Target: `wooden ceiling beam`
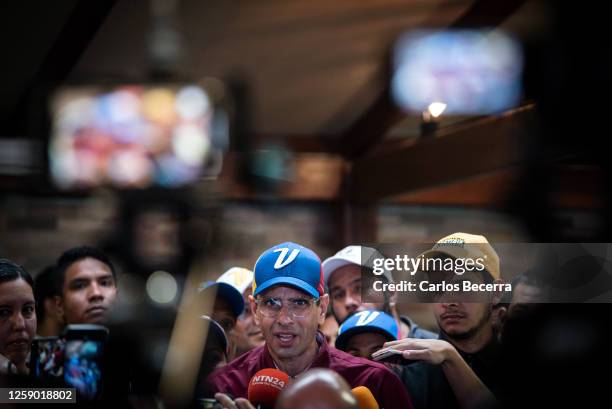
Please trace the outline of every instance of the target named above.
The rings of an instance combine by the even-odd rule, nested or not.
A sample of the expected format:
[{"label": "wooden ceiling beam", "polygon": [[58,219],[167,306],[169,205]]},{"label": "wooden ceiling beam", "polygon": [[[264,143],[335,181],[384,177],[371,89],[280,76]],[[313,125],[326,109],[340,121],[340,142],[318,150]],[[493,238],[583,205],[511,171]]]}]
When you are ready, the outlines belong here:
[{"label": "wooden ceiling beam", "polygon": [[[518,191],[526,176],[519,167],[492,172],[442,186],[430,188],[408,193],[395,197],[386,203],[390,204],[408,206],[453,206],[485,208],[501,208],[507,205],[509,199]],[[551,197],[551,203],[555,208],[578,209],[594,209],[603,207],[604,176],[600,168],[589,166],[567,166],[551,166],[550,171],[554,176],[556,183],[552,190]]]},{"label": "wooden ceiling beam", "polygon": [[528,134],[529,125],[535,118],[535,110],[533,104],[506,113],[500,116],[486,117],[460,127],[454,127],[452,132],[445,132],[444,128],[440,129],[436,137],[413,143],[400,144],[393,149],[387,149],[363,157],[354,162],[352,169],[350,195],[351,200],[358,202],[371,202],[385,199],[415,190],[441,185],[519,164],[527,160],[528,153],[524,150],[524,139]]},{"label": "wooden ceiling beam", "polygon": [[506,0],[502,1],[496,0],[479,0],[474,2],[470,8],[466,10],[464,14],[459,17],[449,28],[477,28],[494,27],[502,23],[505,19],[516,11],[526,0]]},{"label": "wooden ceiling beam", "polygon": [[[519,164],[446,182],[433,187],[425,187],[388,197],[384,200],[384,204],[411,206],[454,206],[488,208],[500,208],[506,205],[510,197],[517,192],[524,181],[523,169]],[[296,153],[290,166],[295,176],[293,180],[282,183],[273,197],[278,200],[299,201],[334,202],[346,204],[343,194],[345,187],[343,179],[348,163],[338,155],[310,153]],[[562,164],[548,166],[556,185],[550,187],[552,203],[558,208],[578,209],[591,209],[600,208],[604,205],[601,199],[605,181],[602,170],[595,166],[579,166]],[[229,153],[225,158],[222,173],[219,178],[219,187],[223,197],[233,200],[248,200],[269,199],[270,195],[264,195],[247,187],[239,182],[238,163],[241,153]],[[368,206],[358,207],[353,203],[355,210],[338,217],[360,218],[367,212]],[[354,236],[358,233],[352,231],[349,236]]]}]

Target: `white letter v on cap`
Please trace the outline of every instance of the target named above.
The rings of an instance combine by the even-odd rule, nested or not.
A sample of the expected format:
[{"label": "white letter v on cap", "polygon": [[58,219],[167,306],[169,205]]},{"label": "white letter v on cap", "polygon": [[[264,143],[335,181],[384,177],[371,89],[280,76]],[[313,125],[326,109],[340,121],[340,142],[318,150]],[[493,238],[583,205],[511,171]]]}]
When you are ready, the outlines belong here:
[{"label": "white letter v on cap", "polygon": [[288,248],[281,248],[279,249],[275,249],[274,252],[281,252],[279,256],[274,265],[275,270],[276,269],[280,269],[291,263],[291,262],[295,260],[300,251],[299,249],[293,249],[291,253],[287,259],[285,261],[285,257],[286,257],[289,250]]}]

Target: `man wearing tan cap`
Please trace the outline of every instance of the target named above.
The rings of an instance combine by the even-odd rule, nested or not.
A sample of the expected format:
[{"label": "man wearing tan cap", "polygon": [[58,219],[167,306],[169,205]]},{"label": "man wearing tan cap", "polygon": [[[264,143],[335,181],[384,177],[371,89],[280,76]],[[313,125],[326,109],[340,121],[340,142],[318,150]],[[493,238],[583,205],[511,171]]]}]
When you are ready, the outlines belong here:
[{"label": "man wearing tan cap", "polygon": [[[413,397],[415,408],[429,408],[480,407],[493,397],[489,389],[496,390],[496,383],[499,378],[498,368],[499,350],[497,339],[494,335],[491,316],[493,306],[499,301],[501,294],[489,291],[461,291],[439,292],[434,295],[434,314],[440,329],[439,340],[405,339],[386,343],[385,347],[400,351],[404,359],[417,362],[403,366],[399,374],[408,390]],[[429,250],[418,256],[428,260],[439,260],[438,266],[448,262],[461,267],[451,271],[444,269],[424,271],[423,279],[433,283],[447,283],[463,290],[465,281],[468,288],[497,288],[501,282],[499,256],[484,236],[461,233],[455,233],[441,239]],[[466,270],[465,266],[472,266],[471,271]]]}]

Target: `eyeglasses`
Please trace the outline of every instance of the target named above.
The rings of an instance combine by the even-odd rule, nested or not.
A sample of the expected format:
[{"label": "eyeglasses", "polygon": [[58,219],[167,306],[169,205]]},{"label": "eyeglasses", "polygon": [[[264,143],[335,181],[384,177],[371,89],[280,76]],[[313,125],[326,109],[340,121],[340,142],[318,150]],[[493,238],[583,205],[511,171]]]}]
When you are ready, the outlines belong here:
[{"label": "eyeglasses", "polygon": [[265,317],[272,318],[276,318],[285,304],[289,315],[294,318],[301,318],[305,317],[313,304],[319,304],[320,298],[293,298],[286,300],[271,297],[269,298],[258,299],[254,301],[258,305],[258,309]]}]

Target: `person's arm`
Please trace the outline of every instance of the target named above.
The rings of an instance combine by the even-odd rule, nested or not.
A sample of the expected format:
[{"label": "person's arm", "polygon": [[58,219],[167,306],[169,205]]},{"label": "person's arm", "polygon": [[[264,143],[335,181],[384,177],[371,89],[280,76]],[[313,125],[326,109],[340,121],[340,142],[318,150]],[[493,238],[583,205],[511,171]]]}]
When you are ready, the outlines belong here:
[{"label": "person's arm", "polygon": [[450,386],[462,408],[467,409],[479,408],[488,403],[494,402],[494,396],[464,360],[455,348],[449,343],[443,340],[406,338],[398,341],[386,342],[384,348],[390,347],[402,351],[402,355],[405,359],[422,361],[432,365],[440,365]]}]

